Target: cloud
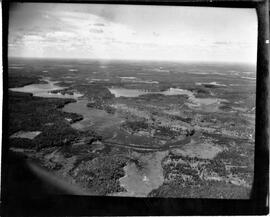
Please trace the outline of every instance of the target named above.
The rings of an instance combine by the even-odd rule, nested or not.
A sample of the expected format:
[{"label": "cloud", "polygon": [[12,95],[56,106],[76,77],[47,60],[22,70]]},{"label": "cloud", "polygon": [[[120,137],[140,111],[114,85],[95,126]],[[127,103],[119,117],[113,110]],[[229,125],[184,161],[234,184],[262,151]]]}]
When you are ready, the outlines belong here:
[{"label": "cloud", "polygon": [[104,32],[103,29],[91,28],[90,27],[89,32],[94,33],[99,33],[97,34],[102,33]]},{"label": "cloud", "polygon": [[[23,28],[18,30],[14,29],[11,34],[10,43],[14,44],[14,41],[18,45],[27,50],[27,47],[31,46],[33,47],[38,46],[46,52],[50,49],[67,50],[74,50],[84,46],[85,49],[91,49],[98,56],[102,57],[105,53],[112,52],[112,50],[129,50],[131,53],[133,49],[150,49],[167,46],[178,46],[184,43],[183,40],[169,40],[165,37],[160,37],[160,33],[154,32],[148,36],[137,33],[134,29],[129,26],[106,19],[102,16],[84,12],[59,11],[56,13],[48,11],[45,12],[46,18],[46,22],[40,22],[40,26],[35,25],[31,26],[26,26]],[[20,37],[17,35],[24,35],[24,37]],[[50,26],[48,20],[50,20]]]},{"label": "cloud", "polygon": [[217,41],[212,44],[219,45],[227,45],[231,44],[231,42],[225,41]]},{"label": "cloud", "polygon": [[[76,10],[69,5],[63,4],[52,4],[50,7],[40,6],[38,12],[31,13],[32,9],[29,5],[27,9],[21,10],[18,8],[13,14],[19,13],[19,16],[12,16],[9,34],[9,48],[12,50],[11,55],[34,56],[61,57],[118,58],[145,59],[149,58],[162,59],[190,59],[194,58],[201,59],[207,58],[212,59],[222,58],[233,59],[237,56],[243,57],[244,51],[247,56],[256,49],[256,40],[254,40],[254,34],[245,34],[235,30],[231,30],[229,26],[225,28],[224,32],[215,30],[222,28],[215,22],[207,27],[207,22],[203,22],[204,18],[200,17],[204,27],[199,26],[196,20],[189,22],[188,16],[192,11],[187,10],[187,14],[173,13],[168,10],[167,16],[162,10],[162,16],[158,16],[160,11],[156,8],[151,8],[151,15],[145,14],[138,10],[137,13],[132,13],[132,6],[128,10],[124,10],[124,5],[122,8],[113,6],[85,7],[85,5],[75,5]],[[183,22],[176,22],[173,18],[179,16]],[[149,12],[147,8],[142,7],[144,12]],[[167,21],[163,18],[168,16],[171,18]],[[154,19],[152,13],[155,14]]]},{"label": "cloud", "polygon": [[160,35],[159,33],[153,32],[153,35],[157,37],[161,36]]},{"label": "cloud", "polygon": [[105,24],[103,23],[96,23],[92,25],[96,26],[105,26]]}]

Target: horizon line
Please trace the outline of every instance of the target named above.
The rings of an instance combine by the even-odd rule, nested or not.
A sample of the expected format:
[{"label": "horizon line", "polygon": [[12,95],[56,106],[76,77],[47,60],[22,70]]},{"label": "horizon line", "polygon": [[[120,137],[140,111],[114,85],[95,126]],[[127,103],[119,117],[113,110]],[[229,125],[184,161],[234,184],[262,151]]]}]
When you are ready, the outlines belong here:
[{"label": "horizon line", "polygon": [[257,61],[253,62],[235,61],[236,62],[228,61],[224,61],[204,60],[171,60],[163,59],[165,60],[159,59],[122,59],[114,58],[116,59],[102,58],[80,58],[74,57],[70,58],[66,57],[30,57],[12,56],[8,56],[8,59],[34,59],[43,60],[41,59],[47,60],[51,59],[51,60],[55,59],[56,60],[86,60],[110,62],[111,61],[127,61],[141,62],[139,61],[148,62],[172,62],[177,63],[175,62],[182,63],[210,63],[229,64],[243,64],[255,66],[257,65]]}]

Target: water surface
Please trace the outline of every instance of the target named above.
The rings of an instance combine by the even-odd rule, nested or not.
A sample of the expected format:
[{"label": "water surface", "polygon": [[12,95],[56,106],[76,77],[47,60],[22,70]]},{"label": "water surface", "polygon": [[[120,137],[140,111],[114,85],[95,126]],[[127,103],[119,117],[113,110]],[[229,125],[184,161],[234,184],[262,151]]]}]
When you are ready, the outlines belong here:
[{"label": "water surface", "polygon": [[115,97],[138,97],[142,95],[151,94],[161,94],[167,96],[180,95],[184,95],[188,96],[188,102],[186,103],[189,107],[196,108],[205,109],[211,111],[218,111],[219,109],[219,104],[226,101],[226,100],[213,97],[211,98],[197,98],[192,91],[187,90],[178,88],[169,88],[168,90],[156,92],[152,92],[144,90],[136,89],[118,88],[114,87],[112,88],[108,88],[111,93],[115,95]]},{"label": "water surface", "polygon": [[89,102],[87,99],[81,99],[76,102],[72,103],[70,103],[64,106],[63,111],[72,113],[76,113],[81,115],[83,116],[83,120],[77,122],[72,124],[72,127],[79,130],[85,131],[89,130],[94,127],[95,131],[96,131],[103,134],[103,136],[108,137],[112,137],[114,132],[119,125],[123,122],[123,119],[116,115],[114,115],[110,114],[105,111],[93,108],[86,107]]},{"label": "water surface", "polygon": [[47,83],[37,84],[32,84],[21,87],[15,88],[10,88],[11,91],[17,92],[32,93],[33,95],[33,96],[49,98],[71,98],[76,99],[84,95],[74,92],[73,94],[69,94],[53,93],[50,91],[62,90],[66,89],[66,87],[62,87],[55,85],[59,82],[55,81],[52,81],[48,79],[44,79],[41,81],[45,81]]},{"label": "water surface", "polygon": [[164,182],[163,169],[161,163],[163,159],[168,154],[168,150],[163,152],[155,152],[144,154],[136,152],[132,153],[134,160],[135,158],[137,163],[133,162],[135,161],[130,161],[124,168],[125,176],[119,179],[121,186],[127,190],[126,192],[122,192],[113,194],[115,196],[126,196],[141,197],[145,197],[153,190],[159,187]]}]

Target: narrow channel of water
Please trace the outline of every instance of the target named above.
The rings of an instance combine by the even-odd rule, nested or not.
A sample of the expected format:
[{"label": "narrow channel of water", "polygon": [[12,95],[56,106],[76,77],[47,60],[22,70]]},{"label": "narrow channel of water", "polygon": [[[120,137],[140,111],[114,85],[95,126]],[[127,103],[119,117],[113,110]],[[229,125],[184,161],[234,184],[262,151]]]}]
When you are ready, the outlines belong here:
[{"label": "narrow channel of water", "polygon": [[72,124],[72,127],[79,130],[86,131],[94,128],[96,132],[100,133],[103,137],[104,138],[111,138],[124,120],[120,117],[117,115],[108,114],[108,113],[102,110],[87,107],[87,105],[89,101],[86,99],[78,99],[77,102],[71,103],[68,104],[64,106],[63,111],[72,113],[76,113],[81,115],[83,116],[83,120],[77,122]]},{"label": "narrow channel of water", "polygon": [[[35,84],[29,85],[19,88],[11,88],[12,91],[33,93],[34,96],[44,97],[69,98],[76,98],[77,102],[66,104],[62,110],[66,112],[75,113],[79,114],[83,116],[83,120],[77,122],[72,124],[72,127],[79,130],[85,131],[93,129],[102,136],[105,144],[107,139],[112,139],[118,143],[125,145],[131,149],[131,158],[137,161],[129,161],[124,168],[125,172],[125,176],[119,179],[120,183],[127,191],[127,192],[116,193],[111,195],[120,196],[126,196],[145,197],[154,189],[158,188],[164,182],[163,171],[161,164],[162,160],[168,153],[168,149],[172,146],[176,146],[183,143],[175,144],[168,144],[167,147],[158,148],[155,145],[155,141],[149,137],[145,136],[130,135],[130,134],[120,129],[120,125],[126,120],[116,114],[109,114],[102,110],[87,107],[88,99],[79,98],[80,95],[70,95],[66,96],[61,94],[53,94],[49,91],[65,89],[62,87],[58,87],[54,81],[46,80],[47,84]],[[127,93],[125,94],[135,96],[135,92],[131,93]],[[189,143],[189,139],[182,142],[185,143]],[[169,93],[171,92],[165,93],[169,95],[173,93]],[[187,93],[185,90],[182,94]]]}]

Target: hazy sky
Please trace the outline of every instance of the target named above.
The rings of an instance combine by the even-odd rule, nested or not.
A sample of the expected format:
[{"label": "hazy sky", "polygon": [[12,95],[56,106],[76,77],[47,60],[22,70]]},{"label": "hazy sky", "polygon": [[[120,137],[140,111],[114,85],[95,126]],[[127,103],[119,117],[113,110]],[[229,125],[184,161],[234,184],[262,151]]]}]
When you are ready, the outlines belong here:
[{"label": "hazy sky", "polygon": [[245,62],[256,63],[257,45],[257,17],[254,9],[240,9],[197,7],[149,6],[121,5],[73,4],[37,3],[15,3],[10,10],[9,41],[9,56],[24,57],[91,58],[114,59],[129,59],[199,61]]}]

